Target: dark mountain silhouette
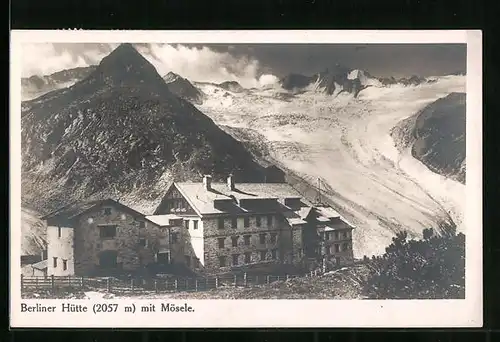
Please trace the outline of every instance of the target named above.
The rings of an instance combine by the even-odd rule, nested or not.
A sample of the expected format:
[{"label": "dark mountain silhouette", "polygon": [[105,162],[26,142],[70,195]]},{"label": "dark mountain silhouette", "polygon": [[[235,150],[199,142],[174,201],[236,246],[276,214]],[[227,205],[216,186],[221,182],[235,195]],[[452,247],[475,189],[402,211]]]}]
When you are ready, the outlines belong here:
[{"label": "dark mountain silhouette", "polygon": [[170,72],[163,77],[163,78],[167,84],[170,91],[177,96],[185,100],[195,104],[202,104],[204,99],[206,95],[202,91],[197,88],[188,80],[172,72]]},{"label": "dark mountain silhouette", "polygon": [[233,92],[241,92],[245,91],[245,88],[241,86],[238,82],[234,81],[226,81],[219,84],[218,85],[218,86],[226,90]]},{"label": "dark mountain silhouette", "polygon": [[96,68],[96,66],[90,66],[86,67],[80,67],[64,70],[48,75],[44,75],[42,76],[36,75],[26,78],[22,78],[21,82],[22,88],[22,99],[27,100],[32,99],[49,92],[58,89],[68,87],[90,75]]},{"label": "dark mountain silhouette", "polygon": [[292,91],[301,91],[307,88],[318,90],[330,95],[335,93],[346,92],[352,94],[356,97],[359,93],[362,90],[368,86],[367,80],[371,79],[376,80],[371,75],[364,71],[350,68],[337,64],[329,68],[328,68],[321,72],[311,76],[307,76],[298,74],[290,74],[281,79],[280,82],[282,88]]},{"label": "dark mountain silhouette", "polygon": [[420,112],[409,118],[404,120],[391,131],[391,135],[400,147],[411,147],[412,156],[424,163],[431,170],[442,175],[453,178],[465,184],[466,166],[466,93],[452,93],[447,96],[436,101],[426,107]]},{"label": "dark mountain silhouette", "polygon": [[211,173],[215,179],[222,179],[232,171],[238,179],[248,181],[262,181],[264,169],[253,160],[251,155],[240,143],[217,127],[212,120],[199,111],[190,103],[171,93],[168,86],[152,65],[138,53],[131,44],[122,44],[103,60],[88,77],[68,88],[53,91],[34,100],[23,103],[22,120],[22,195],[24,204],[43,212],[78,199],[113,191],[123,194],[134,193],[137,200],[152,200],[162,195],[168,182],[174,180],[198,179],[202,174]]}]

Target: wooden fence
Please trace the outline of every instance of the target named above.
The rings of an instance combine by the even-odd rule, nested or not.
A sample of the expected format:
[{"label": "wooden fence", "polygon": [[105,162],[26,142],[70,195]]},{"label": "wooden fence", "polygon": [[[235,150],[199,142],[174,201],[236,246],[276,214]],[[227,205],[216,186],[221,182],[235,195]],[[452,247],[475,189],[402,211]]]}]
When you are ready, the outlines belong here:
[{"label": "wooden fence", "polygon": [[153,291],[157,293],[161,292],[204,291],[224,287],[248,287],[269,284],[276,282],[285,281],[295,278],[307,276],[312,277],[321,274],[320,270],[316,270],[304,275],[249,275],[246,273],[238,275],[226,275],[209,277],[164,279],[159,278],[151,279],[135,279],[125,280],[114,278],[99,278],[68,276],[49,276],[45,277],[25,276],[21,275],[21,290],[45,290],[49,291],[66,290],[105,290],[108,292],[148,292]]}]

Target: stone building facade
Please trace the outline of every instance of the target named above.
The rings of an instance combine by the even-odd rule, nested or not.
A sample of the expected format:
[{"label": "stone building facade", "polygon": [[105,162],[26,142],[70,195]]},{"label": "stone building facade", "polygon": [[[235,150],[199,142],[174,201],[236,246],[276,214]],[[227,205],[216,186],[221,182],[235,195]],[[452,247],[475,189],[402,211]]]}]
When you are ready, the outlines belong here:
[{"label": "stone building facade", "polygon": [[303,267],[312,260],[333,266],[347,265],[353,263],[352,238],[352,226],[330,207],[311,204],[300,196],[291,186],[285,183],[247,183],[235,184],[230,175],[226,183],[212,183],[210,176],[205,176],[202,182],[172,183],[153,215],[146,216],[112,199],[79,203],[68,206],[46,216],[48,248],[46,263],[48,275],[64,276],[69,275],[108,275],[138,271],[152,265],[169,273],[169,266],[176,265],[195,272],[214,273],[251,269],[275,269],[284,266]]},{"label": "stone building facade", "polygon": [[147,219],[144,215],[118,202],[111,200],[102,200],[81,203],[65,207],[44,217],[47,223],[48,259],[48,274],[57,276],[72,275],[96,275],[103,274],[110,275],[114,273],[131,272],[156,261],[156,256],[161,227]]}]

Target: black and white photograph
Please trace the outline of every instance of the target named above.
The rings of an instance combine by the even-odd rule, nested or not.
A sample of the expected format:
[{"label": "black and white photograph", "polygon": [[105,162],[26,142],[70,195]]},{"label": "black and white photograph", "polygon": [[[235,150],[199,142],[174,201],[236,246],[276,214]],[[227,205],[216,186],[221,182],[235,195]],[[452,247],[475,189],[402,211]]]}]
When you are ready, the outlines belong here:
[{"label": "black and white photograph", "polygon": [[[181,42],[167,31],[150,42],[147,36],[116,32],[107,39],[104,33],[64,32],[48,35],[20,32],[12,67],[11,142],[11,171],[19,179],[11,184],[11,207],[17,218],[11,220],[11,306],[22,324],[37,324],[30,315],[60,311],[60,307],[70,313],[64,326],[78,325],[78,305],[118,305],[107,314],[90,316],[97,324],[144,321],[185,325],[189,312],[222,327],[254,319],[256,325],[283,323],[303,306],[302,316],[323,316],[321,324],[391,325],[381,306],[400,305],[394,316],[409,302],[441,305],[435,315],[457,315],[456,324],[481,325],[482,304],[481,219],[481,34],[474,36],[476,51],[471,51],[469,30],[454,36],[443,31],[441,40],[427,33],[417,43],[400,35],[373,34],[371,42],[359,31],[358,39],[337,39],[342,33],[309,33],[307,40],[281,30],[282,41],[247,32],[241,41],[237,35],[193,35],[193,39]],[[167,323],[161,311],[187,311]],[[241,310],[260,310],[262,318],[235,312]],[[373,321],[356,321],[356,315],[380,316]],[[342,318],[333,312],[351,306]],[[206,310],[197,302],[212,303]],[[244,309],[258,304],[258,309]]]}]

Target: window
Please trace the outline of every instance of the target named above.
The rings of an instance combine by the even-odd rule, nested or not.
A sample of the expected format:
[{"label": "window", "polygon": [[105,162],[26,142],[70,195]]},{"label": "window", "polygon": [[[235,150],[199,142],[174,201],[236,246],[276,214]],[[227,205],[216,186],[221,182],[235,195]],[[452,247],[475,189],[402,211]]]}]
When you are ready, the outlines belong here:
[{"label": "window", "polygon": [[106,226],[100,226],[100,237],[104,239],[108,239],[113,238],[116,236],[116,225],[110,225]]},{"label": "window", "polygon": [[275,233],[271,233],[271,243],[274,243],[272,244],[276,243],[277,238],[277,234]]},{"label": "window", "polygon": [[191,265],[191,257],[187,255],[185,255],[186,266],[187,265],[189,268]]},{"label": "window", "polygon": [[104,208],[104,214],[107,215],[111,215],[111,208]]},{"label": "window", "polygon": [[335,251],[336,253],[340,252],[340,245],[339,244],[335,244]]},{"label": "window", "polygon": [[57,257],[53,257],[53,267],[56,268],[57,268]]},{"label": "window", "polygon": [[344,239],[347,239],[348,237],[348,232],[346,231],[344,231],[343,234]]},{"label": "window", "polygon": [[262,261],[266,260],[266,256],[267,252],[266,250],[262,250],[261,252],[260,250],[260,260]]},{"label": "window", "polygon": [[349,248],[348,243],[343,243],[342,245],[342,249],[343,251],[347,251]]},{"label": "window", "polygon": [[195,257],[196,258],[193,258],[194,269],[195,268],[199,268],[200,264],[199,259]]},{"label": "window", "polygon": [[330,240],[330,233],[329,232],[325,232],[325,239],[326,241]]},{"label": "window", "polygon": [[219,256],[219,263],[220,267],[225,267],[226,265],[226,257],[224,256]]},{"label": "window", "polygon": [[198,221],[197,220],[193,220],[193,228],[194,230],[198,229]]},{"label": "window", "polygon": [[157,262],[160,264],[169,264],[170,262],[170,252],[160,252],[158,253],[157,254]]},{"label": "window", "polygon": [[224,248],[224,246],[225,238],[218,238],[218,244],[219,248]]},{"label": "window", "polygon": [[224,218],[219,218],[218,221],[218,229],[224,229]]},{"label": "window", "polygon": [[277,256],[277,249],[272,249],[271,252],[271,258],[274,260],[276,260]]},{"label": "window", "polygon": [[60,226],[58,226],[58,238],[61,238],[62,234],[62,230]]},{"label": "window", "polygon": [[237,218],[232,218],[231,223],[231,227],[233,228],[237,228]]},{"label": "window", "polygon": [[145,228],[145,222],[143,221],[139,221],[139,228]]},{"label": "window", "polygon": [[335,240],[339,240],[339,232],[337,231],[335,231]]},{"label": "window", "polygon": [[185,229],[189,229],[189,220],[185,220],[184,223]]},{"label": "window", "polygon": [[266,234],[264,233],[260,234],[259,233],[260,244],[265,244],[265,242]]},{"label": "window", "polygon": [[244,243],[246,246],[250,245],[250,241],[251,237],[250,235],[245,235],[244,238]]},{"label": "window", "polygon": [[231,236],[232,242],[232,247],[237,247],[238,245],[238,236],[233,236],[232,238]]},{"label": "window", "polygon": [[233,254],[232,257],[232,262],[233,266],[237,266],[238,264],[238,262],[239,254]]},{"label": "window", "polygon": [[147,240],[143,238],[142,237],[139,241],[139,245],[142,247],[146,247],[147,245]]},{"label": "window", "polygon": [[251,263],[251,252],[247,252],[243,255],[245,255],[245,262],[246,264]]},{"label": "window", "polygon": [[171,235],[171,242],[174,244],[178,242],[178,232],[172,232]]},{"label": "window", "polygon": [[267,218],[267,226],[272,226],[272,223],[273,219],[272,215],[268,215]]},{"label": "window", "polygon": [[256,225],[257,227],[261,227],[261,218],[260,216],[256,216]]},{"label": "window", "polygon": [[249,227],[250,224],[249,223],[250,220],[249,217],[244,217],[244,226],[245,228]]},{"label": "window", "polygon": [[63,270],[67,270],[67,260],[63,259],[62,258],[63,264]]}]

